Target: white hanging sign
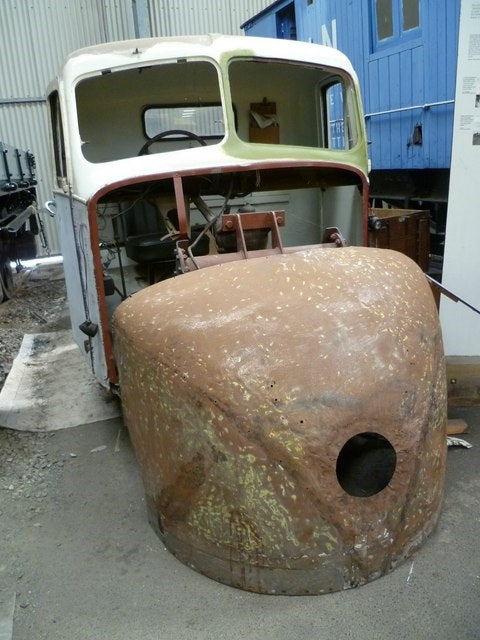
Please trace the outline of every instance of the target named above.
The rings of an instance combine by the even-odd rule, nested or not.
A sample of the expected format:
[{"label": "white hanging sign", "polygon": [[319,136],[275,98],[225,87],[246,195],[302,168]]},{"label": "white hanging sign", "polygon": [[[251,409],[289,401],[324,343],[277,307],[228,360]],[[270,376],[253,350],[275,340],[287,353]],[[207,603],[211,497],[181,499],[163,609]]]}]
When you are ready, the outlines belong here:
[{"label": "white hanging sign", "polygon": [[[474,306],[480,309],[480,0],[461,0],[457,74],[452,154],[443,277],[443,285]],[[446,356],[480,356],[480,316],[460,303],[455,303],[442,296],[440,313]]]}]

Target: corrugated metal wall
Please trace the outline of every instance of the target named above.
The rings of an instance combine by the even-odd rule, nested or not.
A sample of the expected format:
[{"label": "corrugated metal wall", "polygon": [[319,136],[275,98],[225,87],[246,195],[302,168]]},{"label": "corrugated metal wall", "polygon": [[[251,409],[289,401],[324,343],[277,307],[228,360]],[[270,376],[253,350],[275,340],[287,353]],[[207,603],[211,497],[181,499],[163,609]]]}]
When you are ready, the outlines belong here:
[{"label": "corrugated metal wall", "polygon": [[[67,54],[78,48],[122,37],[133,37],[133,21],[130,1],[112,2],[105,0],[76,0],[72,2],[52,2],[48,0],[36,0],[32,3],[25,0],[3,0],[0,24],[0,57],[2,61],[2,81],[0,85],[0,139],[10,144],[32,151],[36,158],[38,185],[37,190],[38,200],[41,205],[52,197],[49,176],[49,164],[48,127],[45,101],[46,87]],[[60,252],[54,219],[46,215],[42,216],[52,254]]]},{"label": "corrugated metal wall", "polygon": [[[45,99],[46,87],[66,56],[75,49],[102,42],[135,37],[132,0],[76,0],[69,2],[46,0],[1,0],[2,15],[0,21],[0,59],[2,63],[2,80],[0,84],[0,141],[31,151],[37,156],[38,200],[41,205],[51,198],[48,126]],[[155,0],[136,0],[136,6],[148,14],[152,36],[197,34],[205,32],[220,32],[230,34],[241,34],[240,24],[270,4],[270,0],[191,0],[187,2]],[[60,249],[54,221],[47,215],[42,215],[52,253],[59,253]]]},{"label": "corrugated metal wall", "polygon": [[271,4],[272,0],[181,0],[150,0],[150,16],[152,35],[157,36],[180,35],[191,35],[205,33],[220,33],[236,35],[244,34],[239,26],[248,19]]}]

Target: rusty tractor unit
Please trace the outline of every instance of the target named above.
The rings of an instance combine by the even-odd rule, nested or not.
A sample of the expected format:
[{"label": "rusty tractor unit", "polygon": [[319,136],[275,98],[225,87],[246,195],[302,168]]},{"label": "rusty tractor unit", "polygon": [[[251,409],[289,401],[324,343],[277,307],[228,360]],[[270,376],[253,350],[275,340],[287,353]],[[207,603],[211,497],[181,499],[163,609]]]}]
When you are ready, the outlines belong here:
[{"label": "rusty tractor unit", "polygon": [[209,35],[114,42],[73,52],[49,88],[54,196],[74,336],[101,385],[117,390],[143,478],[150,521],[167,548],[190,567],[214,579],[239,588],[267,594],[318,594],[361,585],[386,573],[417,549],[435,527],[442,501],[446,451],[446,379],[441,333],[434,298],[420,267],[397,251],[368,248],[368,172],[367,143],[357,77],[347,57],[332,48],[290,41]]}]

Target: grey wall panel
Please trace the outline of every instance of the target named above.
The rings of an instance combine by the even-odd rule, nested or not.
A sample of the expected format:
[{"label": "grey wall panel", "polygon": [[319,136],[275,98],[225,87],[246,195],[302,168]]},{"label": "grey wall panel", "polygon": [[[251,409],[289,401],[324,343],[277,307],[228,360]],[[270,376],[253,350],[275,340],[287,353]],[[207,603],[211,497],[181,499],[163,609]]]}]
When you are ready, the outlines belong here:
[{"label": "grey wall panel", "polygon": [[[51,198],[49,142],[45,96],[47,86],[68,54],[78,48],[111,40],[129,38],[134,36],[131,0],[76,0],[72,2],[37,0],[30,2],[15,0],[2,0],[2,17],[0,21],[0,58],[2,62],[2,81],[0,85],[0,139],[15,146],[31,150],[36,156],[38,181],[37,195],[40,204]],[[48,215],[43,217],[52,253],[59,253],[60,249],[54,221]]]},{"label": "grey wall panel", "polygon": [[271,4],[271,0],[246,0],[242,1],[236,0],[191,0],[187,2],[164,0],[150,0],[150,15],[152,35],[157,36],[180,35],[190,35],[215,32],[234,35],[243,35],[240,25],[248,19]]},{"label": "grey wall panel", "polygon": [[85,0],[73,2],[49,2],[42,0],[31,2],[8,0],[2,0],[2,18],[0,22],[0,36],[3,67],[1,97],[35,97],[44,95],[46,86],[60,63],[72,50],[95,43],[106,41],[105,25],[102,16],[102,0]]},{"label": "grey wall panel", "polygon": [[103,3],[97,0],[97,4],[102,5],[102,16],[104,20],[104,29],[106,41],[111,41],[127,39],[135,37],[134,21],[132,7],[132,0],[103,0]]}]

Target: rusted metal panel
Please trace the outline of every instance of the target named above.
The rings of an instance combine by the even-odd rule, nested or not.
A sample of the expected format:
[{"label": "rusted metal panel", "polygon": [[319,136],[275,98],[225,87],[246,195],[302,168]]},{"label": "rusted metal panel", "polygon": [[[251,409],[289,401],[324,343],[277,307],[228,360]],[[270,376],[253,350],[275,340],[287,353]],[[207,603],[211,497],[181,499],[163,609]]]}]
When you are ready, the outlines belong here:
[{"label": "rusted metal panel", "polygon": [[223,264],[182,275],[139,292],[119,306],[114,318],[115,342],[124,413],[141,469],[151,521],[166,545],[180,560],[214,579],[241,588],[264,593],[322,593],[360,585],[382,575],[415,550],[435,526],[442,500],[446,447],[446,384],[443,351],[436,308],[427,281],[414,263],[398,252],[354,247],[330,251],[313,250]]}]

